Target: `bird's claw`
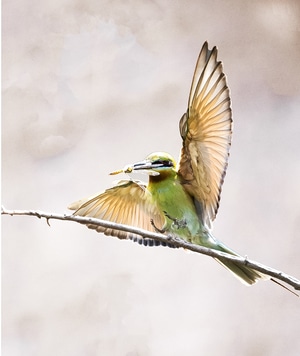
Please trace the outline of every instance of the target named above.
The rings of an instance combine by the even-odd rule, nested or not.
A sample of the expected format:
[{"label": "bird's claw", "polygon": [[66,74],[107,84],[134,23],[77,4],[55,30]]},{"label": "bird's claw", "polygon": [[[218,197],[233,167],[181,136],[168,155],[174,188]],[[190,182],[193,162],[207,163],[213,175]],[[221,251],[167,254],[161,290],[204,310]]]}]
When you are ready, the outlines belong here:
[{"label": "bird's claw", "polygon": [[173,221],[173,223],[176,227],[177,229],[184,228],[187,226],[187,223],[185,219],[180,220],[176,218],[171,217],[165,210],[164,212],[165,216],[172,221]]}]

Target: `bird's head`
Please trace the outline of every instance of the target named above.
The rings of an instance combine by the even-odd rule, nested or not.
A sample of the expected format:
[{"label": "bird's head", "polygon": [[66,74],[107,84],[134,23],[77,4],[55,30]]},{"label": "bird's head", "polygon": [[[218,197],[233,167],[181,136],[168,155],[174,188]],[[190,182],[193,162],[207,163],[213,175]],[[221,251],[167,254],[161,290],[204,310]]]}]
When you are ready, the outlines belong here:
[{"label": "bird's head", "polygon": [[122,172],[127,173],[138,172],[138,171],[146,173],[150,176],[165,176],[176,172],[176,163],[173,157],[167,153],[163,152],[156,152],[147,156],[145,160],[137,163],[125,166],[122,170],[111,173],[112,174],[117,174]]}]

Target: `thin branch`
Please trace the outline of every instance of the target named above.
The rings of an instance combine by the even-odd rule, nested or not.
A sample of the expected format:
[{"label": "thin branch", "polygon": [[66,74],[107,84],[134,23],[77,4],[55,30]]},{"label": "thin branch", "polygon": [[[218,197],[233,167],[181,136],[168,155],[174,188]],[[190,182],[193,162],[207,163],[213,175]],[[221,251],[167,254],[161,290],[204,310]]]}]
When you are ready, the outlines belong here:
[{"label": "thin branch", "polygon": [[300,290],[300,281],[294,277],[282,272],[254,261],[250,260],[246,257],[239,257],[235,256],[215,250],[210,249],[202,246],[196,245],[176,237],[168,235],[168,236],[161,234],[126,225],[111,222],[93,218],[70,215],[52,214],[40,211],[26,210],[7,210],[2,205],[1,214],[14,216],[18,215],[27,216],[33,216],[46,219],[48,226],[50,219],[63,220],[70,221],[86,225],[91,224],[122,231],[133,233],[141,236],[145,238],[150,238],[162,242],[186,249],[215,258],[219,258],[221,257],[238,264],[247,266],[257,271],[286,283],[291,286],[296,290]]}]

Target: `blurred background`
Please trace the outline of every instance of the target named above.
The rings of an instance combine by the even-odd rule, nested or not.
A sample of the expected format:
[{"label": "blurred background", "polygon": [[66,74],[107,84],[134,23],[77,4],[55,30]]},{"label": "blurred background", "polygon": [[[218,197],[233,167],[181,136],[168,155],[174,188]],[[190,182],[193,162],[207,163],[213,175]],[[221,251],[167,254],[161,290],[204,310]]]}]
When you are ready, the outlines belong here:
[{"label": "blurred background", "polygon": [[[163,150],[178,158],[181,145],[178,122],[186,107],[194,66],[203,41],[208,40],[210,48],[216,44],[228,78],[233,104],[234,131],[231,155],[218,215],[214,225],[214,235],[241,254],[300,278],[300,214],[300,4],[298,0],[254,1],[121,1],[87,0],[67,1],[3,0],[3,40],[2,203],[8,209],[34,209],[66,214],[68,203],[94,194],[112,185],[113,179],[108,173],[143,158],[152,151]],[[104,236],[77,224],[50,220],[51,227],[36,218],[3,216],[2,221],[2,355],[122,355],[126,356],[183,355],[299,355],[300,300],[271,282],[261,282],[250,288],[243,285],[212,259],[198,254],[164,248],[144,248],[134,243]]]}]

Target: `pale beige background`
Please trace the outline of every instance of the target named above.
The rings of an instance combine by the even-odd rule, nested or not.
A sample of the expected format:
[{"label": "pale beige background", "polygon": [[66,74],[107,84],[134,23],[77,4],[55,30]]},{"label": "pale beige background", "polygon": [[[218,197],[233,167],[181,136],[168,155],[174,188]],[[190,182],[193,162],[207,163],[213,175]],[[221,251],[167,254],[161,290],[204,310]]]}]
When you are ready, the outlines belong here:
[{"label": "pale beige background", "polygon": [[[129,163],[139,160],[152,151],[165,150],[177,157],[181,143],[178,130],[178,122],[186,107],[190,83],[197,55],[204,41],[219,47],[219,57],[223,60],[233,100],[234,136],[229,167],[223,190],[220,210],[214,226],[214,234],[231,247],[252,258],[300,277],[300,27],[300,10],[299,1],[140,1],[66,1],[4,0],[3,7],[3,203],[7,208],[42,210],[63,213],[70,202],[95,193],[111,185],[113,180],[108,173]],[[11,356],[23,355],[108,355],[145,356],[250,355],[295,356],[300,354],[300,300],[271,282],[262,282],[251,288],[243,286],[213,260],[201,255],[161,248],[147,249],[131,243],[105,237],[76,224],[51,221],[51,227],[35,218],[4,216],[3,220],[3,310],[3,354]]]}]

